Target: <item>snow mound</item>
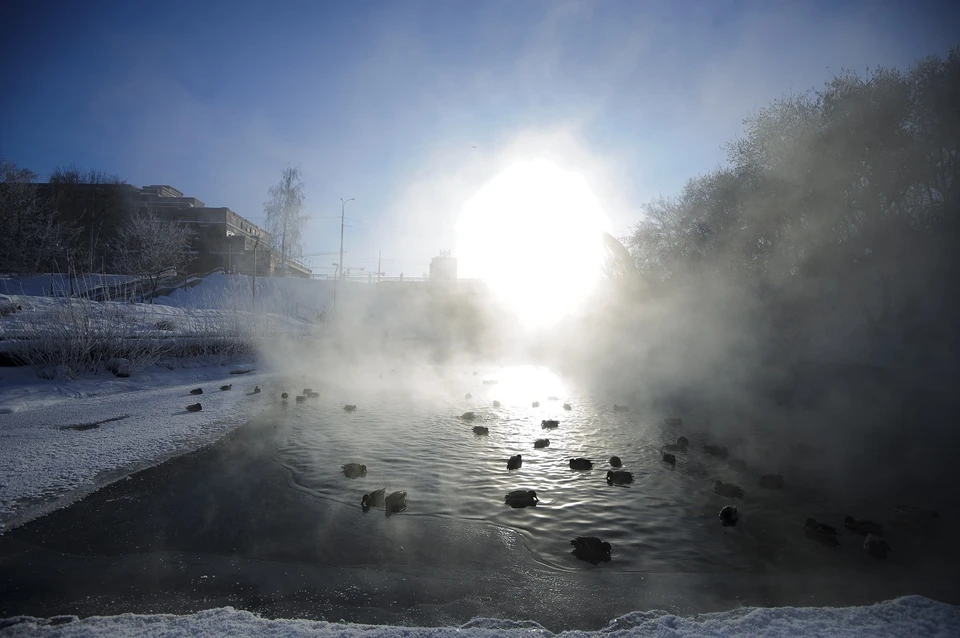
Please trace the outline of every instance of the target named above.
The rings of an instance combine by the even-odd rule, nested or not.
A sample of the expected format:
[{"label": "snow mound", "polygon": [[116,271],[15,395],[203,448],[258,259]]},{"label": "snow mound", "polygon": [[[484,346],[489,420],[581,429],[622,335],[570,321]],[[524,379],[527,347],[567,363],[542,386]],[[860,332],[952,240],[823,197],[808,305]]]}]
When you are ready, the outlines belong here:
[{"label": "snow mound", "polygon": [[[747,608],[682,618],[662,611],[635,612],[613,620],[607,627],[596,632],[568,631],[557,635],[571,638],[583,636],[643,636],[700,637],[744,635],[770,637],[797,636],[859,636],[875,638],[910,636],[960,636],[960,608],[919,596],[908,596],[869,606],[842,608],[823,607],[819,608]],[[337,636],[343,638],[439,638],[470,637],[483,638],[508,635],[553,636],[551,632],[534,622],[476,618],[459,627],[399,627],[334,623],[305,620],[269,620],[246,611],[226,607],[203,611],[192,615],[124,615],[79,619],[75,616],[60,616],[49,619],[17,617],[0,620],[0,630],[7,636],[60,636],[65,637],[107,635],[140,636],[190,636],[223,635],[265,636]]]}]

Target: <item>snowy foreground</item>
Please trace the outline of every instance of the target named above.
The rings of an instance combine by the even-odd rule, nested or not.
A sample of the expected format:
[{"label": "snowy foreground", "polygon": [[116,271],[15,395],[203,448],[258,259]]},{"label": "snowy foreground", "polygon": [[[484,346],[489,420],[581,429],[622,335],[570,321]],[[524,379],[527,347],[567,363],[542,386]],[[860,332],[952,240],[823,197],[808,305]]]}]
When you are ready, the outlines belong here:
[{"label": "snowy foreground", "polygon": [[[659,636],[668,637],[751,636],[808,636],[917,637],[936,636],[951,637],[960,635],[960,608],[919,596],[908,596],[869,606],[842,608],[743,608],[726,612],[680,617],[660,611],[634,612],[611,621],[608,626],[596,632],[568,631],[560,636]],[[159,636],[241,635],[246,636],[308,636],[437,638],[470,636],[480,638],[508,635],[553,636],[551,632],[534,622],[476,618],[459,627],[398,627],[333,623],[304,620],[271,620],[226,606],[189,615],[125,615],[79,619],[74,616],[61,616],[50,619],[23,617],[0,620],[0,630],[7,636],[92,636],[96,635]]]},{"label": "snowy foreground", "polygon": [[[262,385],[268,380],[251,366],[211,366],[186,369],[155,368],[124,379],[102,374],[66,382],[38,380],[27,368],[0,369],[0,532],[5,523],[20,522],[44,511],[44,507],[64,505],[69,500],[142,467],[199,447],[257,416],[269,406],[268,392],[249,394],[257,382]],[[188,413],[185,406],[201,401],[202,412]],[[191,396],[188,390],[200,386],[205,390],[202,396]],[[233,384],[232,391],[219,391],[220,385]],[[242,370],[252,370],[245,374],[230,374]]]}]

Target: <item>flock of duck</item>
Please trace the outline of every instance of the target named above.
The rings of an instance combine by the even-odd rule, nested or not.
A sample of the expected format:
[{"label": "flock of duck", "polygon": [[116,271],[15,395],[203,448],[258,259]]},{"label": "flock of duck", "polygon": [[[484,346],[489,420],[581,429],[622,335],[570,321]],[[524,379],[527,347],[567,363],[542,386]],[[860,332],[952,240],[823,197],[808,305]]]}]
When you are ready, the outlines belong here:
[{"label": "flock of duck", "polygon": [[[844,521],[844,528],[864,536],[863,549],[872,556],[883,560],[892,550],[883,537],[883,526],[873,521],[859,519],[848,515]],[[400,490],[387,494],[386,487],[361,495],[361,507],[364,513],[374,508],[382,509],[389,515],[407,510],[406,491]],[[579,536],[570,541],[575,557],[594,564],[611,560],[612,545],[594,536]],[[915,528],[929,528],[940,514],[935,510],[899,505],[895,509],[894,523]],[[836,527],[809,517],[803,527],[805,536],[826,546],[835,547],[840,545],[839,532]],[[608,485],[624,486],[633,482],[633,473],[622,469],[622,459],[614,455],[607,460],[611,469],[606,472],[605,478]],[[514,508],[535,507],[539,500],[535,490],[514,490],[504,496],[504,504]],[[690,446],[689,439],[681,434],[674,443],[660,446],[661,460],[672,467],[676,467],[676,453],[687,453]],[[701,449],[705,454],[727,461],[728,468],[746,472],[747,464],[741,459],[729,458],[729,448],[705,443]],[[716,479],[713,491],[721,497],[743,500],[745,495],[743,487]],[[731,504],[721,508],[718,516],[723,527],[736,526],[740,516],[739,506]],[[762,474],[757,482],[760,488],[771,490],[783,490],[784,478],[779,474]],[[367,468],[365,464],[348,463],[341,466],[342,474],[348,478],[366,477]],[[588,471],[593,469],[595,463],[588,458],[577,457],[567,460],[571,470]],[[520,453],[506,460],[507,471],[522,468],[523,459]],[[297,403],[321,396],[310,388],[304,388],[303,393],[294,397]],[[545,419],[540,422],[543,430],[557,429],[561,423],[555,419]],[[667,426],[681,427],[684,421],[678,417],[669,417],[663,420]],[[476,436],[485,436],[489,434],[488,426],[476,425],[471,429]],[[542,449],[550,446],[549,438],[538,438],[533,443],[534,449]],[[476,412],[469,411],[460,415],[461,420],[470,422],[478,418]],[[202,410],[200,403],[186,406],[186,411],[195,412]],[[356,404],[347,404],[342,407],[345,412],[351,413],[357,410]],[[613,404],[613,412],[628,412],[629,407]],[[196,388],[190,391],[191,395],[203,395],[203,388]],[[232,390],[232,384],[220,386],[220,391]],[[260,394],[260,387],[256,385],[249,394]],[[571,403],[563,403],[563,410],[572,411]],[[290,397],[286,391],[279,395],[284,402]],[[537,400],[530,405],[535,408],[540,405]],[[493,406],[499,408],[501,403],[495,400]],[[485,380],[484,384],[489,385],[497,382]],[[468,392],[464,398],[471,399],[472,395]],[[559,400],[551,395],[550,400]]]}]

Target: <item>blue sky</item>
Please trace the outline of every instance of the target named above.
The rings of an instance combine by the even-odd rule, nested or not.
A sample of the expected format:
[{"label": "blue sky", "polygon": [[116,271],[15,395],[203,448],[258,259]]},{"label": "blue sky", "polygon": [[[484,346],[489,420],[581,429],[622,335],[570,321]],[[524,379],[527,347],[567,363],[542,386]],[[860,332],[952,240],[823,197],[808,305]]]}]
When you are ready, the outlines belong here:
[{"label": "blue sky", "polygon": [[[586,177],[621,235],[638,219],[640,205],[654,196],[675,194],[687,179],[724,162],[721,146],[740,132],[742,119],[773,99],[819,86],[838,71],[879,65],[907,67],[918,58],[957,46],[960,12],[947,2],[687,2],[597,1],[274,2],[6,1],[0,27],[0,48],[6,61],[0,105],[0,154],[44,175],[58,165],[105,169],[137,185],[166,183],[215,206],[226,206],[259,222],[266,193],[288,163],[302,167],[307,195],[306,253],[336,251],[339,240],[339,198],[355,197],[347,209],[346,265],[374,269],[381,248],[387,274],[419,275],[439,250],[454,247],[454,224],[464,202],[514,158],[543,156]],[[336,260],[323,256],[312,260],[319,269]]]}]

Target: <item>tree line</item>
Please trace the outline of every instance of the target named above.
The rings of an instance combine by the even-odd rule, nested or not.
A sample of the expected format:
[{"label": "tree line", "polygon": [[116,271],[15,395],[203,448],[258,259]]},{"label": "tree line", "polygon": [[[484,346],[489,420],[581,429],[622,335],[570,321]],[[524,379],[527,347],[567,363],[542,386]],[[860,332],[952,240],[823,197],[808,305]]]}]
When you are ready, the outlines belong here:
[{"label": "tree line", "polygon": [[[733,299],[750,299],[738,325],[726,327],[760,341],[766,357],[798,362],[831,351],[837,358],[853,354],[870,361],[956,370],[960,348],[956,328],[960,323],[958,248],[958,178],[960,174],[960,50],[954,49],[945,57],[924,58],[907,71],[881,68],[862,74],[843,72],[819,90],[778,100],[746,119],[743,135],[726,146],[728,165],[691,179],[676,197],[654,199],[642,208],[642,218],[623,242],[632,255],[643,286],[644,303],[654,304],[681,289],[701,292],[698,313],[705,324]],[[710,290],[730,291],[729,295],[711,295]]]}]

